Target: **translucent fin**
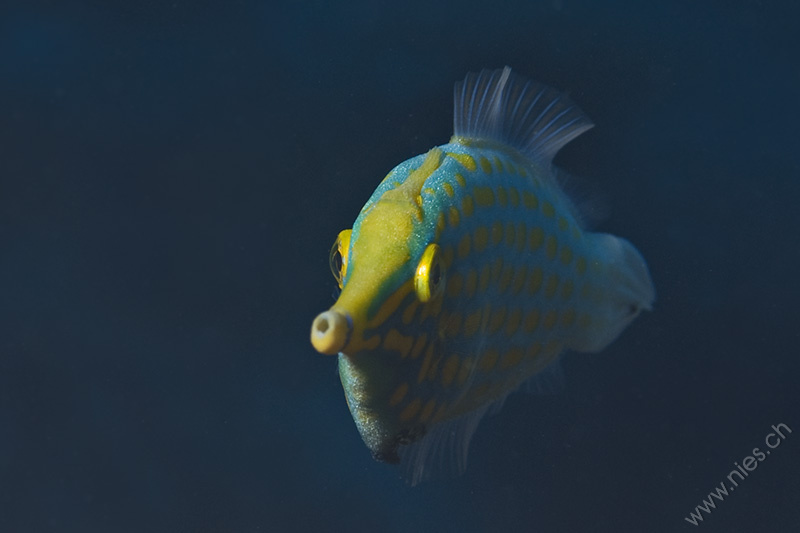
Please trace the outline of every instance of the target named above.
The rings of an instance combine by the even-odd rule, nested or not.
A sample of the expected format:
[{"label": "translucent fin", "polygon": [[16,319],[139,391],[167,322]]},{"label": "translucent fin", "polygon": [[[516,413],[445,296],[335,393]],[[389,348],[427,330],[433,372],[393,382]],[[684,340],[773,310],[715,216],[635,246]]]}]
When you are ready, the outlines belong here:
[{"label": "translucent fin", "polygon": [[552,395],[560,393],[565,389],[565,380],[563,368],[559,357],[559,359],[552,362],[541,371],[524,382],[521,390],[527,393],[541,395]]},{"label": "translucent fin", "polygon": [[633,245],[624,239],[608,234],[587,234],[594,242],[595,252],[602,265],[597,281],[598,301],[591,310],[592,318],[586,334],[574,341],[569,347],[578,351],[593,352],[600,351],[613,341],[642,310],[651,310],[655,297],[655,290],[645,262]]},{"label": "translucent fin", "polygon": [[[509,391],[506,395],[456,418],[434,425],[421,440],[410,445],[401,451],[402,477],[412,486],[420,482],[432,479],[451,478],[462,474],[466,468],[469,446],[474,433],[483,417],[488,413],[495,414],[501,409]],[[476,355],[467,378],[462,388],[462,395],[455,399],[452,405],[458,405],[471,389],[477,375],[487,338],[485,332],[489,319],[484,319],[476,346]]]},{"label": "translucent fin", "polygon": [[[412,486],[424,481],[459,476],[466,470],[469,447],[473,436],[482,419],[488,415],[494,416],[502,409],[508,396],[514,392],[513,388],[495,400],[457,418],[437,424],[421,440],[400,449],[402,477]],[[564,377],[560,362],[554,361],[539,373],[522,383],[521,390],[538,394],[554,394],[562,391],[564,387]]]},{"label": "translucent fin", "polygon": [[596,182],[572,175],[553,165],[552,170],[560,190],[570,201],[567,205],[576,221],[583,230],[590,230],[596,227],[609,218],[611,210],[609,197],[599,186]]},{"label": "translucent fin", "polygon": [[494,411],[493,406],[498,403],[502,406],[505,396],[500,399],[472,411],[457,418],[437,424],[419,441],[412,444],[401,450],[402,457],[401,461],[402,477],[412,486],[424,481],[458,476],[462,474],[466,468],[469,446],[472,438],[481,420],[490,410]]},{"label": "translucent fin", "polygon": [[591,122],[571,100],[556,90],[545,85],[525,80],[511,73],[511,69],[507,66],[501,70],[484,70],[477,74],[471,73],[455,86],[454,134],[459,137],[482,139],[505,143],[519,150],[531,159],[549,164],[555,155],[565,144],[593,126]]},{"label": "translucent fin", "polygon": [[[487,415],[494,416],[502,409],[508,396],[515,391],[511,390],[495,400],[457,418],[437,424],[420,440],[400,450],[401,458],[402,477],[412,486],[424,481],[459,476],[466,470],[469,447],[473,436],[482,419]],[[537,394],[554,394],[562,391],[564,387],[563,371],[559,362],[554,361],[539,373],[522,383],[521,390]]]}]

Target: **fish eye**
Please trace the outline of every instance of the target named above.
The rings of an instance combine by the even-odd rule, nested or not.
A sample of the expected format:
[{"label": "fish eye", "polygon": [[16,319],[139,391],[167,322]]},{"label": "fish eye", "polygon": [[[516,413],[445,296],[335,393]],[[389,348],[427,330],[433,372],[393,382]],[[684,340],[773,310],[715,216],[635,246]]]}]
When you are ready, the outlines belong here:
[{"label": "fish eye", "polygon": [[424,303],[439,295],[443,289],[445,284],[445,276],[444,267],[441,261],[441,254],[440,247],[436,244],[429,244],[425,250],[421,258],[416,271],[414,280],[416,293],[419,300]]},{"label": "fish eye", "polygon": [[338,284],[339,288],[342,289],[347,267],[347,258],[352,230],[348,229],[340,232],[331,249],[329,258],[331,271]]}]

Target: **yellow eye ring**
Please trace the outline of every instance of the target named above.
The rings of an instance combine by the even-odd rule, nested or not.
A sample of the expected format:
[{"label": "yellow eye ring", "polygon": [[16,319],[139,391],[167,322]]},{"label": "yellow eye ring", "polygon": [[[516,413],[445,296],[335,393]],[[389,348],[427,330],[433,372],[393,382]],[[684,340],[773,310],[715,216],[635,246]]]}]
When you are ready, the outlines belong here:
[{"label": "yellow eye ring", "polygon": [[335,278],[340,289],[342,289],[347,270],[347,260],[352,230],[347,229],[341,231],[338,235],[331,249],[329,258],[331,271]]},{"label": "yellow eye ring", "polygon": [[416,294],[420,302],[426,302],[439,295],[443,291],[445,284],[445,276],[444,267],[441,260],[441,254],[440,247],[436,244],[429,244],[426,248],[421,258],[416,271],[414,281]]}]

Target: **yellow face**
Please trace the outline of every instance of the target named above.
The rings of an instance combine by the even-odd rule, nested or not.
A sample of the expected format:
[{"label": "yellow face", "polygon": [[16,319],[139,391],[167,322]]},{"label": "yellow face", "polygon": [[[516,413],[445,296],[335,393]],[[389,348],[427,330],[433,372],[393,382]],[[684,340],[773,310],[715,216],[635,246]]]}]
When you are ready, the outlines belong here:
[{"label": "yellow face", "polygon": [[342,292],[332,308],[317,316],[312,325],[311,344],[322,354],[340,354],[340,374],[350,409],[365,441],[378,459],[394,461],[397,435],[404,431],[397,417],[388,412],[390,397],[403,370],[403,362],[392,349],[400,326],[407,334],[418,335],[422,333],[422,324],[403,322],[402,313],[411,304],[426,306],[440,304],[445,283],[444,267],[439,248],[433,241],[436,235],[435,223],[425,219],[419,196],[422,181],[438,166],[439,154],[434,154],[420,168],[410,174],[402,186],[386,190],[364,209],[351,230],[341,232],[332,250],[331,265]]},{"label": "yellow face", "polygon": [[[440,164],[442,157],[441,150],[435,149],[430,151],[421,166],[409,174],[401,186],[385,190],[375,202],[368,205],[359,216],[352,231],[344,230],[339,236],[332,252],[332,266],[340,272],[334,272],[342,292],[334,306],[327,312],[319,315],[312,328],[311,342],[318,351],[325,354],[344,353],[354,355],[375,341],[364,332],[378,328],[397,306],[409,290],[420,290],[425,301],[431,298],[429,293],[426,297],[424,284],[418,286],[414,280],[419,263],[435,235],[435,228],[431,221],[425,220],[420,193],[423,183]],[[437,285],[442,272],[439,268],[435,273]],[[431,272],[423,268],[423,275],[428,279]],[[434,259],[432,252],[428,252],[427,261]]]}]

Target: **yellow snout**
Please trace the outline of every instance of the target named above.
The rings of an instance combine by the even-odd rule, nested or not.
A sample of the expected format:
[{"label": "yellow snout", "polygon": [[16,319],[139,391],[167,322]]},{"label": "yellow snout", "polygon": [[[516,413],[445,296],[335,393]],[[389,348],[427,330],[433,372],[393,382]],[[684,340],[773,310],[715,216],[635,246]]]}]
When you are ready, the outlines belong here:
[{"label": "yellow snout", "polygon": [[312,323],[310,339],[312,344],[317,351],[323,354],[330,355],[334,355],[340,352],[346,345],[351,329],[350,321],[348,321],[347,316],[335,310],[328,310],[318,315]]}]

